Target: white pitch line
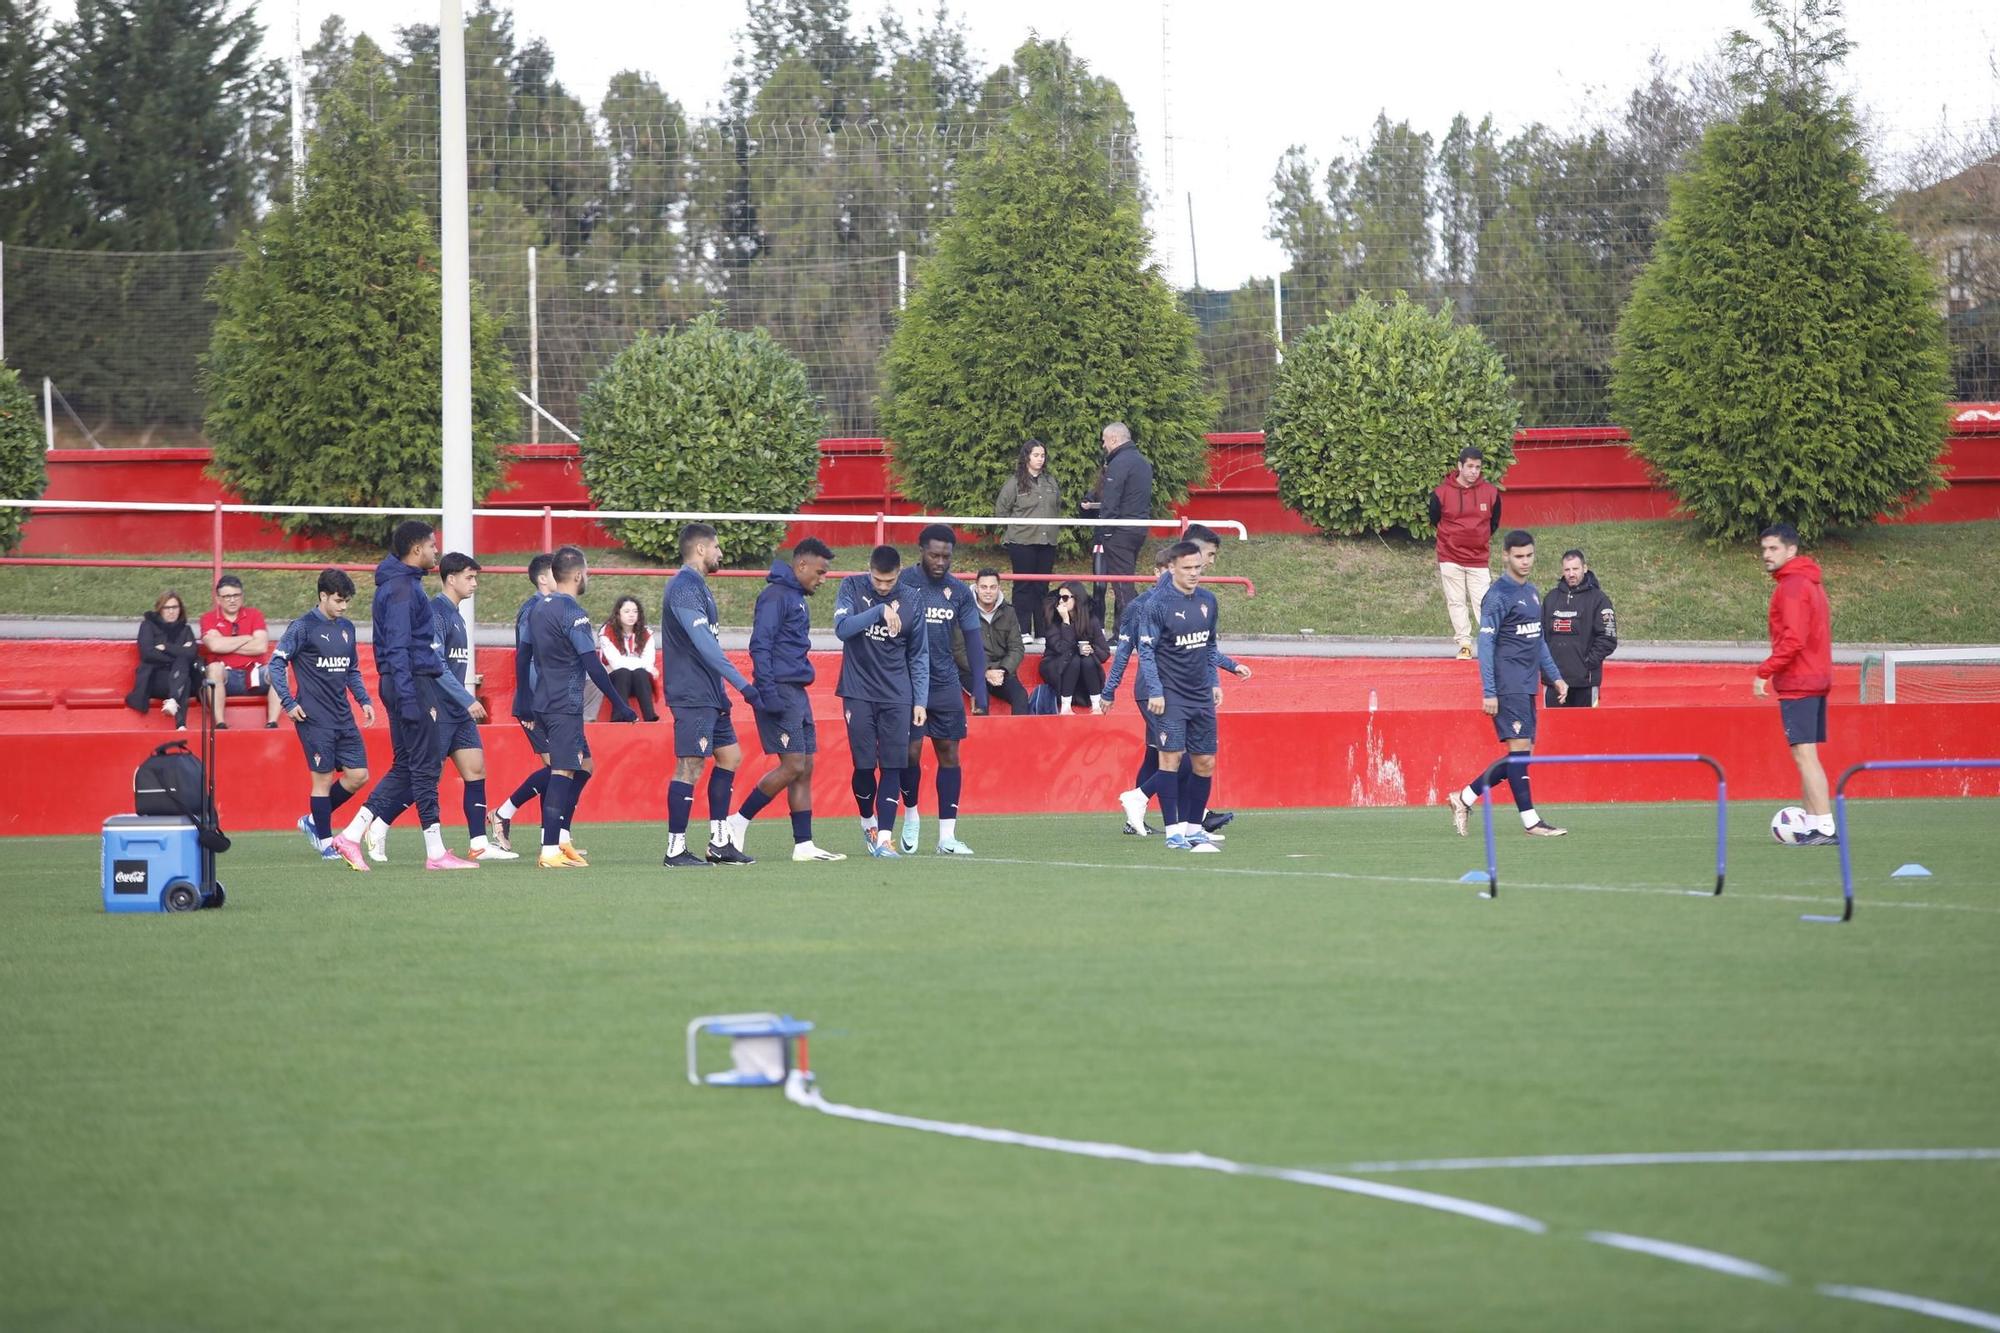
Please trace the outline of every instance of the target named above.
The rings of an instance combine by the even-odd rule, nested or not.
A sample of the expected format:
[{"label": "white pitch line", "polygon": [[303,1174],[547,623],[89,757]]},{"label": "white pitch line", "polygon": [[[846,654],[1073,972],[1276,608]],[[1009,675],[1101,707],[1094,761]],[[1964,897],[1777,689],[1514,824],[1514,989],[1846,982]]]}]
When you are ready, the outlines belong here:
[{"label": "white pitch line", "polygon": [[1719,1252],[1672,1242],[1614,1232],[1590,1231],[1583,1237],[1591,1242],[1723,1273],[1779,1285],[1787,1284],[1790,1280],[1782,1273],[1751,1261]]},{"label": "white pitch line", "polygon": [[1950,1322],[1987,1330],[2000,1330],[2000,1315],[1978,1309],[1880,1289],[1831,1284],[1817,1286],[1817,1291],[1824,1295],[1903,1310]]},{"label": "white pitch line", "polygon": [[2000,1160],[2000,1148],[1932,1148],[1920,1149],[1757,1150],[1587,1154],[1398,1160],[1344,1163],[1326,1169],[1363,1175],[1410,1172],[1703,1165],[1969,1161]]},{"label": "white pitch line", "polygon": [[[1172,864],[1101,863],[1025,858],[981,857],[986,864],[1030,866],[1045,868],[1159,872],[1198,875],[1324,879],[1348,882],[1400,884],[1460,888],[1469,886],[1457,878],[1403,876],[1334,871],[1273,869],[1216,865],[1211,858],[1203,858],[1201,864]],[[1553,883],[1502,879],[1507,889],[1672,896],[1714,897],[1708,889],[1658,885],[1606,885],[1587,883]],[[1867,909],[1889,908],[2000,915],[2000,907],[1869,898],[1862,901]],[[1744,892],[1732,889],[1722,896],[1731,901],[1754,901],[1836,906],[1840,901],[1829,894],[1785,894]]]}]

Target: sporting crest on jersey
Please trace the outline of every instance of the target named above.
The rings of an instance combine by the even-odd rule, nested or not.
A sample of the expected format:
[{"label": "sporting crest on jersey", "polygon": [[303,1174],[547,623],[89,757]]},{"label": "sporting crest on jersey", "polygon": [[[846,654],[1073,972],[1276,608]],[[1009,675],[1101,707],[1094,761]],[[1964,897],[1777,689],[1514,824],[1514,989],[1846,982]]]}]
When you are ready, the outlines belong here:
[{"label": "sporting crest on jersey", "polygon": [[1200,606],[1200,612],[1205,621],[1208,617],[1209,611],[1207,606],[1205,603]]},{"label": "sporting crest on jersey", "polygon": [[781,747],[788,746],[790,742],[790,738],[788,733],[780,732],[780,743]]},{"label": "sporting crest on jersey", "polygon": [[946,600],[950,600],[953,596],[953,589],[948,586],[942,590],[942,595]]},{"label": "sporting crest on jersey", "polygon": [[1513,731],[1517,736],[1521,733],[1523,723],[1516,719],[1512,724]]},{"label": "sporting crest on jersey", "polygon": [[698,744],[698,748],[705,754],[709,747],[710,741],[708,737],[704,736],[699,739]]}]

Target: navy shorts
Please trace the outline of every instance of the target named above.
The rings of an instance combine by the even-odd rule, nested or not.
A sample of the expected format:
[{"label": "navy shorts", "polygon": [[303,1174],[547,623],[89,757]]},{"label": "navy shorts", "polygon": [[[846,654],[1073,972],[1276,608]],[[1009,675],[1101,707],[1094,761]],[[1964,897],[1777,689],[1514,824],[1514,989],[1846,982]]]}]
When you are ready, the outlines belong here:
[{"label": "navy shorts", "polygon": [[964,694],[955,684],[949,693],[935,693],[926,707],[926,719],[924,735],[937,740],[960,740],[968,735],[967,711]]},{"label": "navy shorts", "polygon": [[531,718],[517,719],[524,735],[536,755],[546,757],[549,749],[547,737],[541,727]]},{"label": "navy shorts", "polygon": [[710,758],[717,750],[739,744],[729,709],[708,707],[689,708],[671,707],[674,725],[674,753],[677,758]]},{"label": "navy shorts", "polygon": [[477,726],[468,715],[440,707],[438,726],[439,759],[441,763],[453,753],[462,750],[482,750],[483,746]]},{"label": "navy shorts", "polygon": [[1827,695],[1779,700],[1779,709],[1784,732],[1788,745],[1815,744],[1824,743],[1827,739]]},{"label": "navy shorts", "polygon": [[1531,694],[1502,694],[1497,696],[1498,712],[1492,719],[1496,735],[1503,742],[1516,740],[1533,741],[1536,737],[1536,708],[1535,695]]},{"label": "navy shorts", "polygon": [[296,731],[310,771],[316,773],[364,770],[368,766],[362,737],[350,718],[345,725],[312,725],[302,722],[295,722]]},{"label": "navy shorts", "polygon": [[537,730],[545,732],[546,755],[551,768],[574,772],[582,768],[582,761],[590,757],[582,714],[549,714],[538,718]]},{"label": "navy shorts", "polygon": [[1148,742],[1151,747],[1163,752],[1213,755],[1217,753],[1217,714],[1213,704],[1193,704],[1168,696],[1165,714],[1159,715],[1145,714],[1148,722]]},{"label": "navy shorts", "polygon": [[806,691],[798,685],[760,685],[759,690],[766,702],[782,702],[782,708],[774,713],[759,709],[755,715],[760,743],[767,754],[787,754],[812,755],[816,753],[816,729]]},{"label": "navy shorts", "polygon": [[248,669],[233,667],[227,668],[224,679],[224,697],[250,697],[265,695],[270,687],[265,667],[261,664]]},{"label": "navy shorts", "polygon": [[842,701],[854,769],[901,768],[906,767],[912,727],[912,706],[900,703],[884,703],[851,699]]}]

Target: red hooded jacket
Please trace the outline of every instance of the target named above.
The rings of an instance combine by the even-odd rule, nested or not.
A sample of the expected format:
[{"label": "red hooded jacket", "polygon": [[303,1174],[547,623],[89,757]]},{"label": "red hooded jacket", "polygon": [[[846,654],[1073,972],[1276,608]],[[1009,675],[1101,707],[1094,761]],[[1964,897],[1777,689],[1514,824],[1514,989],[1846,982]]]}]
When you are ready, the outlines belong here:
[{"label": "red hooded jacket", "polygon": [[1829,603],[1823,587],[1822,570],[1812,558],[1799,554],[1773,572],[1775,586],[1768,613],[1771,654],[1756,669],[1757,676],[1770,679],[1779,698],[1786,699],[1827,695],[1832,688],[1832,668]]},{"label": "red hooded jacket", "polygon": [[1492,532],[1497,528],[1501,494],[1497,486],[1483,479],[1469,487],[1461,486],[1453,474],[1436,487],[1429,498],[1430,517],[1436,528],[1436,551],[1439,562],[1484,569],[1490,565]]}]

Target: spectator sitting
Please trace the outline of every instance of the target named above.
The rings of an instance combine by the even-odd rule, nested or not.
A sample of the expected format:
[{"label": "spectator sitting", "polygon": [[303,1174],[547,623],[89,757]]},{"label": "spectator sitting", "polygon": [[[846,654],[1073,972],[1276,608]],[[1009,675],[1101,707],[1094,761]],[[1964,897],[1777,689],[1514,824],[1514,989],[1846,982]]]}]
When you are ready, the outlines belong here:
[{"label": "spectator sitting", "polygon": [[647,722],[659,720],[653,701],[659,666],[659,649],[657,640],[646,624],[640,602],[634,597],[626,594],[615,602],[611,617],[602,628],[598,637],[598,653],[621,698],[630,699]]},{"label": "spectator sitting", "polygon": [[153,698],[162,700],[162,712],[175,718],[177,728],[185,728],[187,705],[193,693],[199,647],[179,593],[168,591],[160,595],[153,610],[145,614],[137,638],[140,661],[135,673],[133,690],[126,700],[127,706],[143,714]]},{"label": "spectator sitting", "polygon": [[[979,571],[973,589],[976,608],[980,616],[985,671],[990,693],[1004,697],[1014,715],[1029,713],[1028,695],[1017,676],[1025,651],[1022,632],[1013,606],[1002,600],[1000,579],[997,570],[985,567]],[[953,636],[954,653],[962,686],[969,695],[972,691],[972,677],[962,636]]]},{"label": "spectator sitting", "polygon": [[266,701],[267,712],[266,729],[276,729],[281,708],[277,693],[270,686],[266,664],[272,648],[265,618],[258,609],[245,605],[242,581],[234,575],[224,575],[215,586],[216,604],[200,621],[200,642],[206,661],[204,699],[217,728],[226,728],[225,698],[262,696]]},{"label": "spectator sitting", "polygon": [[1090,606],[1078,585],[1071,582],[1059,585],[1048,606],[1046,649],[1040,665],[1041,676],[1057,696],[1059,712],[1074,712],[1073,704],[1087,703],[1094,714],[1103,712],[1104,664],[1111,654],[1103,632],[1092,616]]}]

